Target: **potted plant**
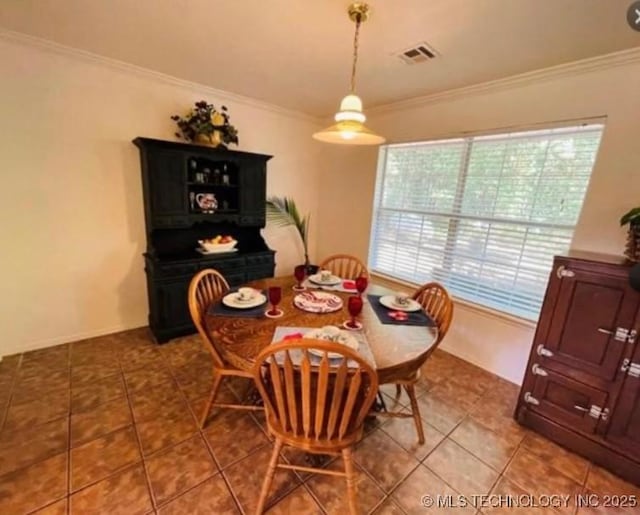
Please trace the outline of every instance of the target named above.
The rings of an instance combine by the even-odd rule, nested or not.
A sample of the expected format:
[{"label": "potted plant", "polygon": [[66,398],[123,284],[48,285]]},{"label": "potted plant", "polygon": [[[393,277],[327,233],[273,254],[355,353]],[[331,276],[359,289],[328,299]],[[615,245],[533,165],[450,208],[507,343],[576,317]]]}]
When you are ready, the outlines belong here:
[{"label": "potted plant", "polygon": [[207,144],[217,147],[220,146],[226,149],[226,145],[231,143],[238,144],[238,133],[235,127],[230,124],[226,106],[222,106],[220,111],[216,110],[214,106],[203,100],[195,103],[195,107],[190,110],[184,118],[178,115],[171,116],[171,120],[175,121],[180,131],[175,133],[176,137],[185,139],[186,141]]},{"label": "potted plant", "polygon": [[294,226],[300,236],[304,250],[304,265],[306,266],[308,275],[317,272],[318,267],[309,263],[308,248],[308,235],[310,220],[310,215],[302,216],[301,215],[294,200],[288,197],[271,196],[267,198],[266,209],[267,219],[272,222],[277,226]]},{"label": "potted plant", "polygon": [[625,254],[626,257],[632,261],[640,262],[640,207],[635,207],[623,215],[620,220],[620,225],[623,226],[628,225],[628,231],[627,244]]}]

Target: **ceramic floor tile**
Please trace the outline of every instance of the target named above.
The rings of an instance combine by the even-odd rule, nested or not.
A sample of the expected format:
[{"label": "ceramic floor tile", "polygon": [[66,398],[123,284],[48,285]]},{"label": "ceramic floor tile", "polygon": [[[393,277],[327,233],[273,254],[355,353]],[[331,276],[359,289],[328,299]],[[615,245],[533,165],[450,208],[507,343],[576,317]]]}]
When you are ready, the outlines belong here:
[{"label": "ceramic floor tile", "polygon": [[404,515],[406,512],[397,505],[391,498],[387,498],[386,500],[377,507],[373,513],[373,515]]},{"label": "ceramic floor tile", "polygon": [[159,515],[201,515],[224,514],[235,514],[240,513],[238,508],[229,490],[222,474],[218,474],[208,480],[175,499],[159,509]]},{"label": "ceramic floor tile", "polygon": [[90,484],[101,480],[120,469],[136,463],[141,460],[140,452],[134,428],[130,426],[113,432],[84,444],[71,450],[71,491],[75,491]]},{"label": "ceramic floor tile", "polygon": [[465,411],[458,407],[445,401],[429,392],[417,398],[421,417],[425,421],[443,433],[447,434],[452,431],[465,416]]},{"label": "ceramic floor tile", "polygon": [[268,443],[267,437],[260,427],[248,413],[238,410],[226,410],[208,422],[205,431],[205,435],[213,452],[215,458],[221,468],[225,468],[232,463],[252,453],[260,447]]},{"label": "ceramic floor tile", "polygon": [[156,387],[160,385],[171,385],[175,388],[178,388],[169,370],[163,366],[154,366],[152,367],[147,367],[124,373],[127,388],[130,393],[135,392],[140,392],[151,391]]},{"label": "ceramic floor tile", "polygon": [[74,447],[118,429],[124,428],[132,423],[131,411],[126,397],[119,397],[98,406],[86,412],[79,413],[71,415],[71,445]]},{"label": "ceramic floor tile", "polygon": [[114,360],[111,362],[103,362],[94,364],[79,366],[75,366],[71,368],[71,382],[73,387],[90,384],[96,381],[112,376],[121,374],[121,370],[118,362]]},{"label": "ceramic floor tile", "polygon": [[[254,513],[256,508],[259,495],[273,449],[271,445],[265,445],[256,452],[229,466],[223,472],[231,488],[245,513]],[[270,507],[301,483],[292,470],[276,469],[272,484],[268,494],[266,506]]]},{"label": "ceramic floor tile", "polygon": [[471,418],[467,418],[451,433],[450,438],[466,450],[470,452],[497,471],[501,472],[515,452],[522,439],[518,437],[499,435]]},{"label": "ceramic floor tile", "polygon": [[67,515],[68,507],[68,500],[69,499],[65,498],[58,501],[36,511],[31,515]]},{"label": "ceramic floor tile", "polygon": [[296,514],[323,515],[323,511],[304,485],[300,485],[265,512],[269,515],[289,515]]},{"label": "ceramic floor tile", "polygon": [[[407,514],[432,514],[436,515],[445,514],[453,515],[457,514],[474,513],[474,509],[466,508],[439,506],[437,503],[439,498],[443,499],[449,497],[457,500],[459,493],[452,488],[424,465],[420,465],[405,479],[391,495],[392,500]],[[393,509],[389,513],[396,513]]]},{"label": "ceramic floor tile", "polygon": [[146,461],[146,468],[154,496],[156,505],[161,505],[172,498],[177,496],[204,481],[218,472],[217,468],[201,436],[198,435],[165,451],[155,454]]},{"label": "ceramic floor tile", "polygon": [[125,392],[123,379],[120,373],[100,380],[72,388],[71,401],[71,409],[72,413],[77,413],[89,410],[116,398],[125,396]]},{"label": "ceramic floor tile", "polygon": [[69,430],[68,418],[64,417],[38,426],[30,426],[10,433],[5,432],[0,435],[0,476],[7,473],[43,460],[67,450],[68,446]]},{"label": "ceramic floor tile", "polygon": [[14,514],[32,512],[64,497],[67,490],[67,453],[65,452],[22,469],[0,476],[0,513]]},{"label": "ceramic floor tile", "polygon": [[412,471],[420,463],[413,455],[406,451],[382,430],[378,429],[365,438],[357,447],[354,453],[354,459],[358,465],[368,472],[383,490],[388,493]]},{"label": "ceramic floor tile", "polygon": [[466,412],[473,408],[478,402],[480,398],[479,394],[470,389],[468,384],[461,381],[456,382],[449,380],[444,380],[435,385],[429,392],[450,404]]},{"label": "ceramic floor tile", "polygon": [[425,444],[418,444],[418,435],[413,418],[391,418],[382,424],[381,429],[406,450],[412,454],[419,460],[423,460],[445,437],[445,435],[429,424],[423,421],[423,430],[425,438]]},{"label": "ceramic floor tile", "polygon": [[39,425],[64,416],[68,415],[70,407],[70,394],[68,389],[64,389],[48,393],[36,400],[16,405],[11,404],[8,409],[4,426],[3,431],[10,431],[23,430],[27,428]]},{"label": "ceramic floor tile", "polygon": [[177,411],[159,412],[157,418],[136,423],[142,449],[143,455],[146,456],[165,448],[187,440],[197,432],[198,428],[189,410],[185,408]]},{"label": "ceramic floor tile", "polygon": [[627,482],[598,466],[592,465],[589,470],[586,483],[586,487],[592,491],[600,494],[617,495],[636,495],[640,500],[640,487]]},{"label": "ceramic floor tile", "polygon": [[446,439],[430,454],[424,462],[426,466],[459,492],[467,496],[488,494],[495,482],[499,474],[463,448],[450,439]]},{"label": "ceramic floor tile", "polygon": [[544,438],[536,433],[530,432],[522,442],[522,446],[540,458],[555,469],[561,471],[579,484],[583,484],[586,478],[589,462],[585,459]]},{"label": "ceramic floor tile", "polygon": [[[543,506],[530,507],[532,506],[525,506],[530,499],[532,503],[538,499],[517,485],[504,476],[502,476],[492,490],[491,495],[495,497],[482,502],[478,506],[484,515],[556,515],[559,513],[553,507]],[[523,505],[521,506],[514,504],[517,499],[522,499]],[[558,499],[558,502],[566,502],[562,499]]]},{"label": "ceramic floor tile", "polygon": [[70,515],[97,515],[107,513],[111,515],[135,515],[148,513],[153,509],[142,465],[138,465],[113,475],[70,496]]},{"label": "ceramic floor tile", "polygon": [[[581,492],[582,487],[577,483],[523,447],[516,452],[514,457],[504,472],[505,477],[516,484],[527,492],[534,495],[543,495],[552,493],[558,495],[567,495],[575,501],[575,496]],[[558,510],[563,513],[573,513],[575,509],[575,504]]]},{"label": "ceramic floor tile", "polygon": [[[330,515],[337,515],[349,512],[346,478],[319,474],[314,474],[305,484],[320,503],[326,513]],[[360,467],[355,465],[359,507],[362,512],[367,513],[381,501],[385,494],[375,483]],[[344,461],[340,458],[332,462],[327,469],[335,471],[344,472]]]}]

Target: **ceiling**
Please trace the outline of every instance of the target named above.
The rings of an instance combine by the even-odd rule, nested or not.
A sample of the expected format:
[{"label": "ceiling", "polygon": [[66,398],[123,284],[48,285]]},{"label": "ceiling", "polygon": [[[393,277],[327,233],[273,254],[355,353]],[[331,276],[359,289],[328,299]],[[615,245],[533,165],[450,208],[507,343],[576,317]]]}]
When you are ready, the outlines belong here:
[{"label": "ceiling", "polygon": [[[102,1],[72,0],[1,0],[0,5],[0,26],[220,89],[244,95],[317,116],[332,114],[348,88],[354,26],[345,13],[350,0],[116,0]],[[631,0],[370,0],[372,17],[362,28],[357,90],[365,104],[365,108],[455,88],[621,50],[640,45],[640,34],[627,25],[626,12]],[[405,64],[393,54],[424,40],[440,54],[435,60],[413,65]]]}]

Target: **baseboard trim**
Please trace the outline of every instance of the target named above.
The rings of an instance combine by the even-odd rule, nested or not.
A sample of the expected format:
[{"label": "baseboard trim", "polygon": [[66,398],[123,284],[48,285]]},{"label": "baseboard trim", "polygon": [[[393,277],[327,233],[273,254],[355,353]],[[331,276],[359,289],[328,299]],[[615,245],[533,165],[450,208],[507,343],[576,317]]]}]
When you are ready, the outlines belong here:
[{"label": "baseboard trim", "polygon": [[[40,349],[48,347],[106,335],[147,326],[147,323],[130,325],[126,324],[119,324],[114,326],[67,335],[58,336],[51,338],[29,342],[21,346],[13,348],[8,348],[3,354],[3,356],[8,356]],[[0,360],[3,358],[0,355]]]}]

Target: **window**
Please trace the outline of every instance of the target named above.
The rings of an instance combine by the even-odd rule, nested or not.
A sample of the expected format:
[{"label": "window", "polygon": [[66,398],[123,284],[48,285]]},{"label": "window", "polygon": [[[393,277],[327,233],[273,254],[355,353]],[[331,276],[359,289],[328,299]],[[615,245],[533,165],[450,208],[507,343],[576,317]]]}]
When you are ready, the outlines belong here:
[{"label": "window", "polygon": [[535,321],[539,313],[554,255],[564,253],[568,250],[596,156],[603,125],[587,126],[531,131],[428,142],[382,146],[380,150],[369,259],[371,271],[419,284],[429,281],[440,281],[457,297]]}]

